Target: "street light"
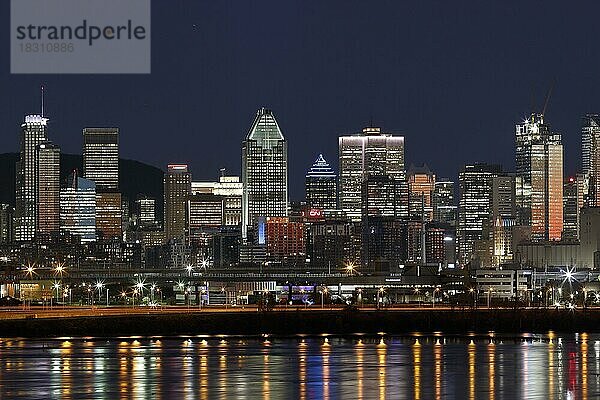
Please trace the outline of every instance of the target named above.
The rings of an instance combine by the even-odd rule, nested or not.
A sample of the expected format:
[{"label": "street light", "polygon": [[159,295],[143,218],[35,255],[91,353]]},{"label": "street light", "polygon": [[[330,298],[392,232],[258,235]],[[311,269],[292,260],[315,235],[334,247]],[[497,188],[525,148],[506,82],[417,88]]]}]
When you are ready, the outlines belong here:
[{"label": "street light", "polygon": [[67,272],[66,271],[66,266],[65,268],[64,263],[58,263],[53,270],[55,275],[60,277],[61,278],[63,277],[63,273]]},{"label": "street light", "polygon": [[205,258],[204,257],[201,261],[201,266],[205,271],[210,265],[210,260]]},{"label": "street light", "polygon": [[162,290],[158,287],[157,286],[156,291],[159,293],[160,297],[160,302],[162,308]]},{"label": "street light", "polygon": [[[101,301],[100,297],[102,293],[102,289],[104,288],[104,283],[101,281],[97,281],[95,285],[94,285],[96,289],[99,293],[98,297],[99,299],[99,305]],[[108,302],[108,289],[107,291],[107,304]]]},{"label": "street light", "polygon": [[154,302],[154,292],[156,288],[156,286],[153,282],[150,287],[151,295],[151,300],[153,304]]},{"label": "street light", "polygon": [[346,263],[345,268],[344,268],[346,273],[351,276],[358,272],[357,271],[355,264],[352,262],[350,261]]},{"label": "street light", "polygon": [[[58,304],[59,299],[59,295],[60,283],[56,282],[54,282],[52,286],[55,291],[56,289],[56,301]],[[52,307],[52,297],[51,299],[51,309]]]},{"label": "street light", "polygon": [[27,277],[32,278],[35,273],[35,269],[34,265],[28,264],[28,266],[26,268],[26,276],[29,276]]},{"label": "street light", "polygon": [[328,292],[328,288],[327,287],[323,287],[325,288],[322,288],[321,293],[321,308],[324,308],[324,294]]},{"label": "street light", "polygon": [[[379,309],[380,307],[380,303],[384,302],[382,297],[385,290],[383,287],[380,287],[377,292],[376,301],[376,308]],[[416,289],[417,291],[419,290],[417,289]]]},{"label": "street light", "polygon": [[139,304],[141,305],[141,301],[143,294],[143,293],[145,286],[145,281],[140,279],[138,279],[136,283],[134,285],[135,290],[136,290],[135,294],[139,294],[140,298],[140,300]]}]

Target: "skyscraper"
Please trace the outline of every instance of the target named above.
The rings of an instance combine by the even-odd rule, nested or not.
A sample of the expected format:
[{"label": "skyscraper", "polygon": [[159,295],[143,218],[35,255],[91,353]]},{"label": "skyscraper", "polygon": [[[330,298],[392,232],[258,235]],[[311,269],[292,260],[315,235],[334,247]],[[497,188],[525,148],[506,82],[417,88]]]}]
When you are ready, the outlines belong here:
[{"label": "skyscraper", "polygon": [[165,237],[167,241],[173,239],[183,239],[185,234],[186,222],[186,205],[188,198],[191,193],[191,175],[188,170],[188,166],[184,164],[169,164],[164,179],[164,189]]},{"label": "skyscraper", "polygon": [[43,240],[48,240],[53,237],[58,237],[60,225],[59,224],[59,212],[60,208],[59,204],[60,182],[60,148],[52,143],[47,142],[39,145],[38,150],[37,186],[36,203],[37,212],[36,223],[36,239]]},{"label": "skyscraper", "polygon": [[211,194],[224,197],[224,216],[223,225],[239,227],[241,223],[243,186],[239,176],[226,176],[223,168],[218,182],[191,182],[192,194]]},{"label": "skyscraper", "polygon": [[501,168],[499,165],[477,164],[472,165],[466,165],[463,170],[459,173],[459,183],[460,193],[459,210],[457,232],[457,244],[458,260],[461,265],[467,265],[471,260],[475,247],[475,242],[479,240],[489,239],[489,232],[492,215],[491,215],[493,183],[492,178],[501,172]]},{"label": "skyscraper", "polygon": [[[361,218],[361,192],[363,180],[368,176],[386,175],[406,185],[406,176],[404,158],[404,136],[393,136],[389,133],[383,133],[379,127],[366,127],[360,133],[339,137],[339,206],[354,222],[359,222]],[[401,203],[402,213],[408,215],[408,189],[404,188],[406,199]]]},{"label": "skyscraper", "polygon": [[212,194],[193,194],[188,197],[186,208],[187,236],[190,242],[200,243],[203,238],[212,236],[213,231],[211,229],[223,226],[224,218],[224,207],[225,199],[223,196],[219,196]]},{"label": "skyscraper", "polygon": [[14,209],[8,204],[0,204],[0,243],[6,244],[12,242],[14,238]]},{"label": "skyscraper", "polygon": [[405,186],[402,181],[394,179],[388,175],[370,175],[362,182],[362,192],[361,245],[362,271],[370,273],[395,271],[405,258],[406,254],[406,247],[403,242],[404,224],[403,218],[405,210],[399,206],[403,203]]},{"label": "skyscraper", "polygon": [[288,198],[288,170],[287,143],[277,122],[271,110],[262,108],[257,111],[256,117],[242,145],[242,181],[243,185],[242,208],[242,236],[247,239],[247,229],[256,225],[258,217],[282,217],[287,216]]},{"label": "skyscraper", "polygon": [[433,174],[426,164],[418,167],[411,165],[408,174],[409,200],[409,214],[412,219],[428,222],[433,220],[434,214],[432,199],[435,185],[435,174]]},{"label": "skyscraper", "polygon": [[333,210],[337,209],[337,177],[334,171],[329,164],[324,158],[322,154],[319,154],[318,158],[306,174],[305,181],[305,193],[307,204],[311,207],[326,210]]},{"label": "skyscraper", "polygon": [[153,198],[143,196],[136,199],[136,210],[138,221],[139,226],[144,227],[154,226],[157,223],[156,218],[156,202],[154,198]]},{"label": "skyscraper", "polygon": [[587,185],[587,193],[583,194],[587,196],[587,205],[593,207],[600,206],[600,116],[596,114],[586,114],[582,119],[582,169],[585,179],[584,189]]},{"label": "skyscraper", "polygon": [[562,240],[579,240],[581,210],[584,206],[584,202],[585,198],[584,193],[584,184],[586,176],[585,174],[577,174],[576,176],[567,178],[564,183],[563,192],[563,227]]},{"label": "skyscraper", "polygon": [[382,216],[386,217],[401,218],[403,215],[400,205],[403,199],[403,190],[404,186],[401,181],[396,180],[386,175],[370,176],[362,182],[362,198],[361,202],[362,208],[362,218],[363,222],[370,217]]},{"label": "skyscraper", "polygon": [[516,188],[518,223],[525,226],[531,226],[531,237],[532,241],[560,240],[563,227],[563,201],[562,197],[563,181],[563,148],[560,134],[551,132],[550,126],[544,122],[544,116],[540,114],[533,114],[522,123],[516,125]]},{"label": "skyscraper", "polygon": [[84,144],[83,153],[83,172],[84,178],[95,182],[97,192],[117,192],[119,189],[119,128],[83,128],[83,135]]},{"label": "skyscraper", "polygon": [[507,174],[499,174],[492,177],[491,217],[490,219],[491,229],[490,234],[492,242],[492,254],[490,259],[493,267],[498,267],[503,264],[509,263],[513,261],[513,228],[516,223],[516,210],[515,177]]},{"label": "skyscraper", "polygon": [[95,183],[90,180],[78,177],[76,171],[69,176],[66,187],[60,190],[60,229],[62,233],[74,236],[79,238],[81,242],[90,242],[96,240],[96,194]]},{"label": "skyscraper", "polygon": [[122,231],[122,204],[121,193],[115,192],[105,192],[101,193],[96,193],[96,226],[98,233],[98,237],[101,239],[116,239],[121,237]]},{"label": "skyscraper", "polygon": [[454,182],[444,178],[443,178],[436,181],[434,187],[433,199],[434,221],[443,222],[455,227],[456,223],[456,217],[457,207],[454,201]]},{"label": "skyscraper", "polygon": [[33,239],[35,234],[37,215],[37,192],[38,146],[47,141],[47,127],[48,119],[41,115],[27,115],[24,122],[21,126],[20,149],[20,159],[17,163],[16,168],[16,191],[15,228],[15,240],[20,241],[29,241]]},{"label": "skyscraper", "polygon": [[92,180],[96,185],[96,226],[100,237],[105,239],[120,238],[122,230],[121,194],[119,192],[119,128],[83,128],[84,145],[83,152],[83,174],[85,179]]}]

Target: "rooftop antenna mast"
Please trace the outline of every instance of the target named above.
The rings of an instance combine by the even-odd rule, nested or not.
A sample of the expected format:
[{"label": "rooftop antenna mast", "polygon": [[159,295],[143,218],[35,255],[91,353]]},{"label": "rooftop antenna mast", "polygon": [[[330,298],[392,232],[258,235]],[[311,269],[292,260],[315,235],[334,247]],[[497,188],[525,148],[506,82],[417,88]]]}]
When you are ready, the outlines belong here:
[{"label": "rooftop antenna mast", "polygon": [[548,103],[550,98],[555,84],[555,80],[554,80],[551,85],[546,96],[543,109],[542,110],[541,115],[544,116],[547,108]]},{"label": "rooftop antenna mast", "polygon": [[41,116],[44,117],[44,87],[42,84],[41,89]]}]

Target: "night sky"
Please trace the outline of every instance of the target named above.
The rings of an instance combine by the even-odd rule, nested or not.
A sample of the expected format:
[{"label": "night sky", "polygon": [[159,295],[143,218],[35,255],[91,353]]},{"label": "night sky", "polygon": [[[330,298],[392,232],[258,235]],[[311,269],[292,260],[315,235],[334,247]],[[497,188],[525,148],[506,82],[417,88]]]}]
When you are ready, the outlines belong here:
[{"label": "night sky", "polygon": [[600,112],[600,4],[596,1],[565,2],[551,1],[347,1],[231,1],[164,0],[152,2],[152,75],[11,75],[9,53],[9,1],[0,1],[0,15],[4,28],[0,40],[0,148],[0,152],[18,151],[18,127],[25,113],[39,112],[39,85],[47,86],[46,109],[51,121],[49,137],[67,153],[81,153],[81,129],[86,126],[117,126],[121,128],[121,156],[163,167],[169,162],[190,163],[194,179],[215,179],[221,166],[240,174],[241,144],[259,106],[272,108],[289,143],[290,186],[292,200],[303,197],[304,173],[320,152],[337,168],[337,137],[341,134],[358,131],[370,121],[388,131],[405,135],[407,165],[426,162],[438,176],[456,178],[461,165],[478,161],[499,162],[511,171],[514,167],[514,125],[534,109],[541,110],[547,90],[555,82],[545,119],[562,135],[565,146],[565,175],[575,172],[580,166],[580,118],[586,112]]}]

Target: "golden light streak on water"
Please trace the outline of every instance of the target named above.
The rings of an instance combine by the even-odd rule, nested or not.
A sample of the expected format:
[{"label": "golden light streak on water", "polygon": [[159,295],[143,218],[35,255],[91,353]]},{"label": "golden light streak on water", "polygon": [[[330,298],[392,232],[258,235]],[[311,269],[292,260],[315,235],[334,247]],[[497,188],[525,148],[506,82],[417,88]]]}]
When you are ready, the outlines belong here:
[{"label": "golden light streak on water", "polygon": [[265,354],[263,357],[263,387],[262,392],[263,396],[262,396],[264,400],[268,400],[270,397],[270,383],[269,360],[269,356]]},{"label": "golden light streak on water", "polygon": [[301,400],[305,400],[307,395],[307,384],[306,386],[307,372],[306,357],[307,355],[306,344],[303,338],[299,345],[298,351],[299,363],[298,375],[299,383],[299,394]]},{"label": "golden light streak on water", "polygon": [[469,400],[475,400],[475,356],[476,352],[474,340],[471,340],[468,346],[468,370],[469,392]]},{"label": "golden light streak on water", "polygon": [[127,354],[129,350],[128,349],[128,342],[123,341],[118,344],[119,364],[119,393],[121,399],[125,399],[129,398],[129,384],[130,380],[128,374],[128,358]]},{"label": "golden light streak on water", "polygon": [[495,400],[495,355],[496,347],[494,342],[490,341],[487,351],[488,351],[488,378],[489,396],[489,400]]},{"label": "golden light streak on water", "polygon": [[72,374],[71,367],[72,347],[72,343],[67,340],[61,343],[60,360],[61,386],[61,394],[62,398],[68,399],[72,399]]},{"label": "golden light streak on water", "polygon": [[440,400],[442,397],[442,347],[438,339],[434,345],[433,349],[434,353],[434,391],[436,400]]},{"label": "golden light streak on water", "polygon": [[220,354],[219,359],[219,384],[221,392],[220,393],[220,399],[226,399],[227,397],[228,379],[227,356],[224,354]]},{"label": "golden light streak on water", "polygon": [[359,400],[363,400],[363,384],[364,374],[363,370],[364,360],[364,345],[361,339],[359,339],[355,347],[356,351],[356,360],[357,382],[357,397]]},{"label": "golden light streak on water", "polygon": [[145,377],[147,373],[145,356],[143,355],[145,349],[141,347],[141,343],[135,339],[131,344],[131,354],[136,354],[131,361],[131,376],[133,380],[132,385],[131,383],[133,393],[135,398],[146,398],[147,396],[146,387],[144,383],[146,382]]},{"label": "golden light streak on water", "polygon": [[550,399],[554,398],[554,358],[555,336],[552,331],[549,331],[548,335],[549,339],[548,348],[547,354],[548,352],[548,396]]},{"label": "golden light streak on water", "polygon": [[199,389],[200,393],[200,399],[209,399],[208,384],[208,379],[209,375],[208,368],[208,350],[207,343],[204,339],[200,344],[198,348],[199,358],[199,381],[200,385]]},{"label": "golden light streak on water", "polygon": [[379,380],[378,378],[379,388],[379,400],[385,400],[386,396],[386,371],[387,367],[386,360],[387,347],[382,337],[377,347],[377,351],[376,349],[378,360],[378,374]]},{"label": "golden light streak on water", "polygon": [[[160,384],[160,379],[162,372],[162,344],[161,340],[156,340],[153,342],[151,342],[151,347],[156,350],[159,354],[153,356],[152,359],[154,362],[151,366],[154,378],[152,382],[152,392],[156,398],[162,398],[162,387]],[[156,354],[153,351],[152,354]]]},{"label": "golden light streak on water", "polygon": [[588,337],[587,333],[582,333],[581,336],[581,384],[582,400],[587,400],[588,396],[587,397],[588,389]]},{"label": "golden light streak on water", "polygon": [[330,395],[329,389],[330,381],[330,351],[330,346],[326,337],[321,347],[322,359],[322,377],[323,399],[328,400]]},{"label": "golden light streak on water", "polygon": [[[181,369],[181,376],[183,387],[184,398],[189,399],[193,397],[192,378],[193,374],[192,373],[193,370],[192,359],[185,351],[184,354]],[[190,346],[186,342],[182,346],[186,347]]]},{"label": "golden light streak on water", "polygon": [[413,353],[414,383],[414,399],[417,400],[421,399],[421,345],[418,338],[412,346]]}]

